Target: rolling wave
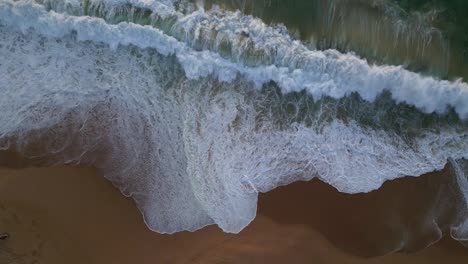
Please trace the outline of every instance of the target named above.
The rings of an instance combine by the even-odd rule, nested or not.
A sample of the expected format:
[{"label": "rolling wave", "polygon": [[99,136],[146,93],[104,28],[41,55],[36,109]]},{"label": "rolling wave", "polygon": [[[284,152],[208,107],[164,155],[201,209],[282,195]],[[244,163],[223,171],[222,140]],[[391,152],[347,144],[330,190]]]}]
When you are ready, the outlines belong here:
[{"label": "rolling wave", "polygon": [[[15,159],[24,161],[23,166],[35,165],[82,164],[95,166],[126,195],[133,197],[151,229],[163,233],[172,233],[184,230],[193,231],[214,223],[227,232],[238,233],[255,218],[258,194],[295,181],[317,178],[346,193],[369,192],[378,188],[386,181],[406,176],[417,176],[452,165],[461,192],[466,194],[466,160],[468,156],[468,84],[460,80],[451,82],[411,72],[400,66],[373,65],[351,53],[344,54],[334,50],[313,50],[292,37],[284,27],[267,25],[257,18],[217,8],[207,11],[180,1],[20,1],[0,0],[0,89],[3,95],[0,99],[0,150],[4,151],[0,164],[9,165],[7,154],[15,153]],[[461,213],[451,223],[451,236],[459,240],[467,240],[466,199],[460,202]]]}]

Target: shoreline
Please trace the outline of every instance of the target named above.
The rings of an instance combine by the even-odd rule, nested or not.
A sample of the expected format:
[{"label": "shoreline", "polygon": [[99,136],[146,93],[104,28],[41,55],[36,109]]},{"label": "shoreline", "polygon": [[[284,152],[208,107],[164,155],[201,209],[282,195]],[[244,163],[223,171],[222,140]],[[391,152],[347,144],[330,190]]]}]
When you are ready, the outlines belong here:
[{"label": "shoreline", "polygon": [[[226,234],[213,225],[196,232],[183,232],[172,235],[163,235],[152,232],[144,225],[143,218],[131,199],[125,197],[109,182],[92,168],[58,167],[56,168],[37,168],[16,170],[8,169],[0,169],[0,232],[9,232],[10,238],[0,242],[0,258],[17,258],[12,263],[109,263],[282,263],[305,263],[312,259],[318,263],[438,263],[442,260],[446,263],[460,263],[468,260],[468,251],[456,242],[445,239],[433,246],[413,254],[396,253],[376,258],[364,258],[350,255],[334,246],[328,239],[334,237],[316,229],[310,220],[319,215],[312,209],[305,219],[301,214],[304,204],[292,206],[290,202],[297,202],[293,194],[300,195],[299,189],[317,186],[317,182],[297,183],[259,196],[259,213],[253,223],[238,235]],[[341,207],[336,199],[328,204],[332,207]],[[327,190],[320,190],[317,195],[330,195]],[[292,199],[278,203],[286,195]],[[322,221],[330,221],[331,218],[324,217],[322,212]]]}]

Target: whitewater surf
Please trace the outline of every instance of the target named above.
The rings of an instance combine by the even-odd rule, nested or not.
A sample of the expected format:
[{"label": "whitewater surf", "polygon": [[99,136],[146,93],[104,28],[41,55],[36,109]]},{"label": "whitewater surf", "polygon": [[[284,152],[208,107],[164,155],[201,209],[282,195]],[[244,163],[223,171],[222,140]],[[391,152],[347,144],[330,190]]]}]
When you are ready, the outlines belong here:
[{"label": "whitewater surf", "polygon": [[[468,238],[468,84],[462,79],[449,79],[414,71],[402,65],[367,59],[355,53],[334,49],[321,49],[319,45],[295,36],[285,24],[266,23],[259,17],[216,5],[209,8],[200,3],[171,0],[51,0],[25,1],[0,0],[0,163],[9,167],[11,160],[4,157],[14,154],[18,166],[91,165],[96,167],[124,194],[135,200],[149,228],[160,233],[172,233],[186,230],[193,231],[215,223],[225,232],[238,233],[255,218],[258,194],[294,182],[318,178],[341,192],[356,193],[375,191],[386,181],[409,176],[416,177],[449,166],[458,189],[457,214],[442,228],[435,217],[431,228],[440,229],[463,243]],[[437,35],[431,28],[420,43],[421,54]]]}]

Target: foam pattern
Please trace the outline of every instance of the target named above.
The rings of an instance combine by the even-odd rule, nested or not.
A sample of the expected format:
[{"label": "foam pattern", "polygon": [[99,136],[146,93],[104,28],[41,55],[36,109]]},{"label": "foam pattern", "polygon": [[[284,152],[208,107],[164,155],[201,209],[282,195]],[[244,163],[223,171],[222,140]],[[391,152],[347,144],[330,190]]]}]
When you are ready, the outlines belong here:
[{"label": "foam pattern", "polygon": [[[326,96],[341,98],[355,92],[367,101],[372,101],[384,91],[390,91],[395,102],[411,104],[426,113],[444,113],[452,106],[462,119],[468,117],[468,85],[460,80],[454,82],[438,80],[431,77],[425,77],[396,66],[381,66],[371,65],[352,54],[342,54],[334,50],[323,51],[309,50],[298,42],[287,37],[273,42],[277,46],[275,51],[281,57],[281,61],[287,61],[287,66],[274,64],[251,67],[225,59],[217,53],[208,50],[198,51],[191,49],[189,45],[165,34],[162,31],[148,25],[144,26],[123,22],[116,25],[107,24],[104,20],[85,16],[80,17],[46,11],[44,7],[33,3],[5,0],[0,3],[0,13],[3,24],[25,31],[31,28],[44,35],[55,37],[60,37],[74,32],[81,41],[89,40],[108,44],[114,49],[119,45],[133,45],[143,48],[156,48],[162,55],[175,54],[183,67],[187,77],[194,79],[214,75],[221,81],[229,82],[234,80],[239,73],[255,83],[258,88],[272,80],[281,87],[284,93],[305,90],[317,99]],[[263,42],[271,39],[268,34]],[[263,23],[258,27],[266,27]],[[241,29],[237,34],[243,34]]]},{"label": "foam pattern", "polygon": [[[355,56],[334,51],[306,51],[301,68],[285,67],[274,64],[251,67],[234,60],[227,59],[210,50],[195,50],[188,44],[154,27],[125,22],[113,25],[102,19],[47,11],[43,6],[31,2],[0,0],[0,110],[0,149],[17,153],[32,164],[44,166],[82,164],[95,166],[126,195],[134,199],[150,229],[163,233],[172,233],[184,230],[194,231],[210,224],[216,224],[226,232],[238,233],[255,218],[258,194],[295,181],[319,178],[343,192],[352,193],[367,192],[377,189],[386,181],[405,176],[417,176],[444,168],[449,158],[457,164],[468,158],[468,135],[460,118],[468,114],[467,83],[442,81],[390,66],[372,66]],[[263,91],[276,85],[285,94],[307,90],[305,95],[316,101],[327,99],[338,102],[356,91],[364,100],[358,104],[370,104],[385,90],[391,92],[392,108],[398,108],[402,102],[414,106],[412,111],[427,113],[435,111],[444,113],[451,105],[459,125],[425,129],[413,138],[408,139],[393,131],[365,126],[355,120],[336,116],[330,120],[319,120],[313,126],[298,122],[279,127],[274,121],[279,112],[264,108],[271,96]],[[453,230],[453,236],[462,239],[466,238],[466,226],[458,225]],[[456,171],[466,173],[466,168],[458,166]],[[287,109],[278,111],[288,116]],[[286,47],[278,44],[279,52]],[[309,111],[327,111],[321,108]]]}]

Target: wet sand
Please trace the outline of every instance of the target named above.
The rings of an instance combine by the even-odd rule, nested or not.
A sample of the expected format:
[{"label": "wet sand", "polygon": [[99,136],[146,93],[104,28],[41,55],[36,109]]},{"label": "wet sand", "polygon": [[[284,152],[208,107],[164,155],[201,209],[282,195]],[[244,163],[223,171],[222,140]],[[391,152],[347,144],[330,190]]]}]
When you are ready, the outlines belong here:
[{"label": "wet sand", "polygon": [[[172,235],[163,235],[152,232],[144,225],[142,218],[131,199],[125,197],[92,168],[43,168],[18,170],[0,169],[0,232],[8,232],[10,237],[0,242],[0,263],[54,264],[71,263],[111,263],[115,264],[174,263],[367,263],[468,263],[468,250],[452,240],[446,239],[431,247],[413,254],[396,253],[376,258],[365,258],[354,256],[348,253],[368,253],[348,245],[354,243],[348,239],[355,236],[357,244],[366,246],[365,241],[372,243],[373,236],[357,236],[363,233],[386,234],[387,230],[379,230],[363,220],[370,215],[362,210],[351,210],[358,203],[364,209],[391,196],[393,185],[399,186],[398,182],[390,184],[386,191],[374,194],[353,196],[338,194],[332,189],[316,181],[283,187],[260,197],[259,215],[251,225],[238,235],[223,234],[218,228],[211,226],[193,233],[185,232]],[[397,196],[403,199],[408,194],[403,193]],[[310,188],[318,190],[313,193],[309,192]],[[349,229],[347,234],[337,235]]]}]

